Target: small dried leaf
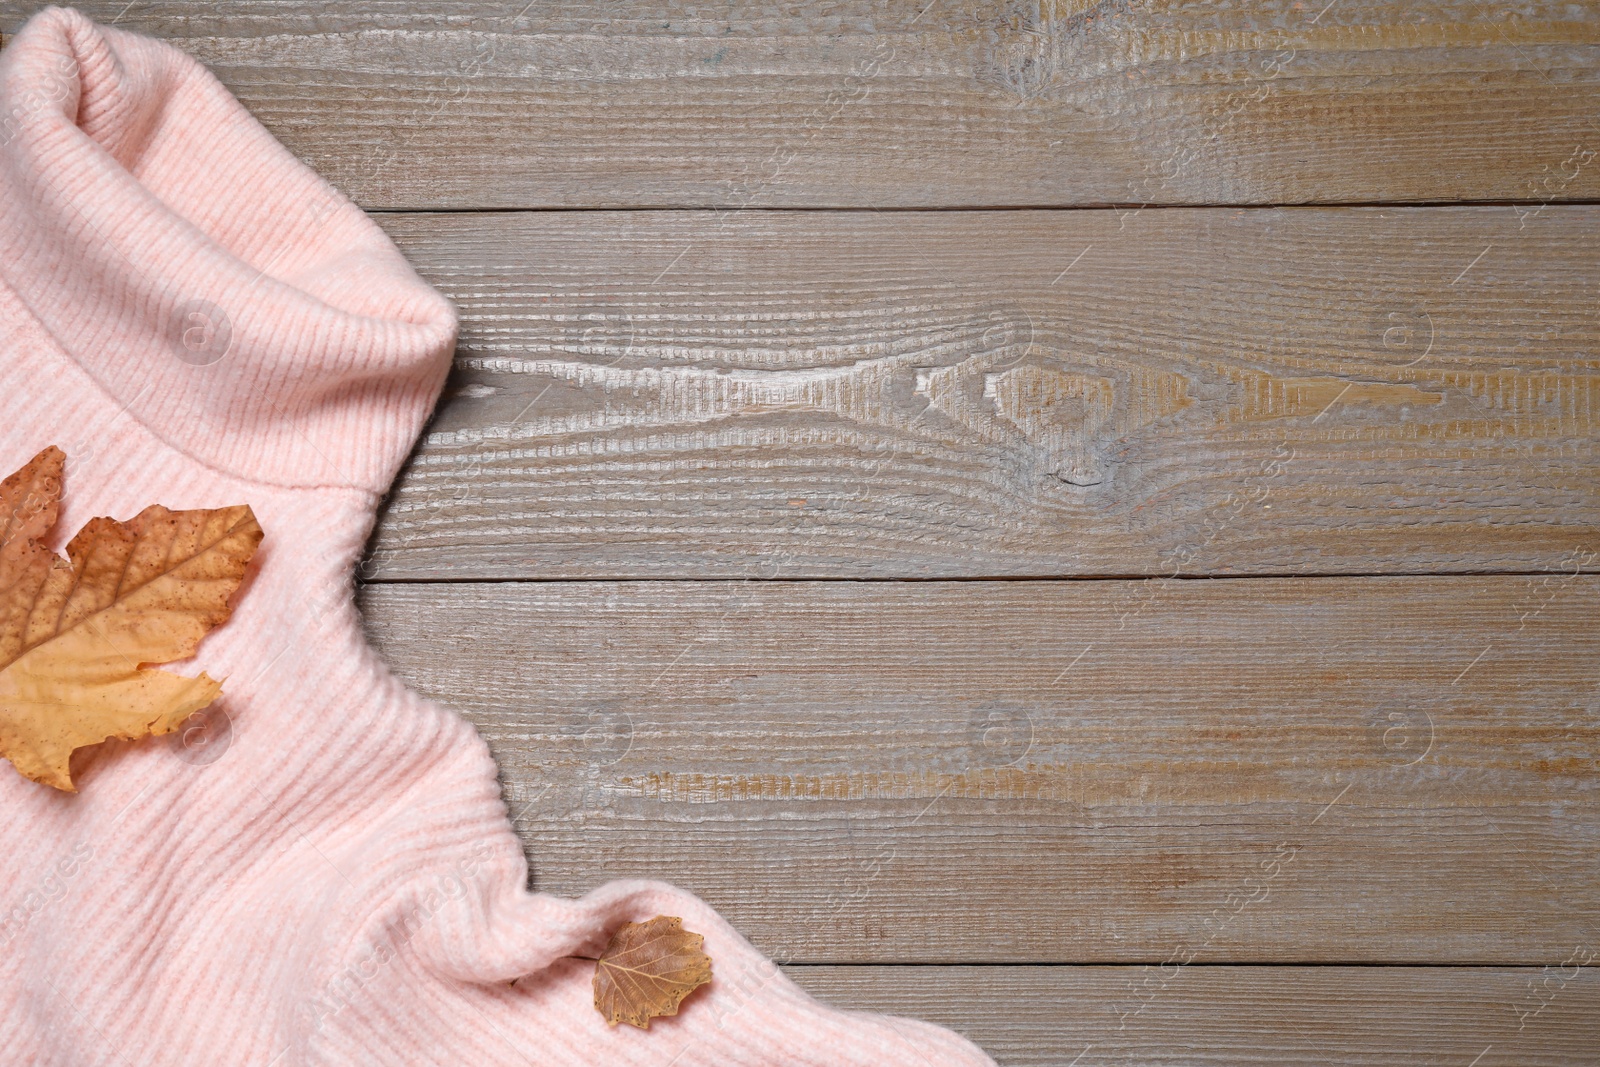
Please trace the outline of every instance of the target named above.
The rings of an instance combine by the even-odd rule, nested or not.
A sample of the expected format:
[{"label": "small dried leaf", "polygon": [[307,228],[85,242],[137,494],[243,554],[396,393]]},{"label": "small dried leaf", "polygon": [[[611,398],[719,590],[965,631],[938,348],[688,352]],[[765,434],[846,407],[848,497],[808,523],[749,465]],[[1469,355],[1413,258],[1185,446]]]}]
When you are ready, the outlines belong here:
[{"label": "small dried leaf", "polygon": [[221,686],[205,674],[189,677],[144,668],[190,657],[206,633],[229,618],[231,598],[263,534],[248,506],[176,512],[152,505],[126,524],[107,518],[92,519],[67,545],[68,562],[53,554],[40,540],[56,521],[65,455],[50,447],[0,486],[0,754],[31,780],[74,792],[68,764],[73,750],[114,737],[128,739],[171,732],[220,694]]},{"label": "small dried leaf", "polygon": [[651,1017],[676,1015],[681,1002],[694,990],[711,981],[711,958],[702,951],[704,937],[683,929],[681,917],[658,916],[644,923],[627,923],[617,930],[597,961],[593,982],[595,1007],[613,1027],[620,1021],[648,1030]]}]

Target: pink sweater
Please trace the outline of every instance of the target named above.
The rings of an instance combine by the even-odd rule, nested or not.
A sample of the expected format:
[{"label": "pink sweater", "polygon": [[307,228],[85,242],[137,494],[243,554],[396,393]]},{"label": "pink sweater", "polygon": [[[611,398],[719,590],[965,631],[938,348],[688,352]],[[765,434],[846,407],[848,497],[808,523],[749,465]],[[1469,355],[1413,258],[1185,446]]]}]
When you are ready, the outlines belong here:
[{"label": "pink sweater", "polygon": [[[250,503],[268,535],[235,615],[182,670],[226,679],[199,746],[164,737],[81,750],[74,763],[80,793],[68,795],[0,770],[0,1061],[42,1065],[555,1064],[976,1066],[991,1062],[966,1041],[926,1023],[827,1009],[803,994],[699,899],[663,883],[615,881],[576,901],[527,892],[528,871],[484,743],[458,714],[406,691],[367,647],[351,597],[351,574],[382,495],[428,416],[449,363],[456,325],[450,304],[418,279],[368,217],[279,146],[203,68],[173,48],[52,7],[35,16],[0,56],[0,469],[7,474],[49,443],[70,455],[58,543],[93,515],[129,517],[150,502],[183,509]],[[649,1030],[608,1026],[591,1004],[592,957],[619,923],[674,914],[705,936],[715,981]]]}]

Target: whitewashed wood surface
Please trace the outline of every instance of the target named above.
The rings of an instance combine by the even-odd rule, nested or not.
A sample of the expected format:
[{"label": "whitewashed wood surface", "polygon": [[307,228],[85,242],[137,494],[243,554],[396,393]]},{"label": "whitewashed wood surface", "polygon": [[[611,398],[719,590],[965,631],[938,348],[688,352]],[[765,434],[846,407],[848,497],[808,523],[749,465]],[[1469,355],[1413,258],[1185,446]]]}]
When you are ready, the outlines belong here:
[{"label": "whitewashed wood surface", "polygon": [[797,0],[749,5],[646,0],[505,0],[498,2],[87,0],[85,12],[171,38],[207,63],[283,141],[365,205],[387,208],[908,207],[1578,199],[1600,190],[1600,167],[1576,161],[1593,146],[1600,83],[1592,56],[1600,37],[1600,13],[1592,4],[1537,0],[1490,6],[1471,0],[1271,0],[1223,4],[1173,0]]},{"label": "whitewashed wood surface", "polygon": [[[617,874],[668,877],[703,894],[820,997],[955,1025],[1010,1067],[1125,1065],[1591,1065],[1600,1021],[1596,458],[1600,8],[1563,2],[892,0],[726,5],[684,3],[92,0],[81,8],[102,21],[167,38],[209,64],[278,137],[366,207],[463,313],[462,343],[445,400],[383,513],[359,578],[373,639],[406,680],[468,714],[491,742],[540,889],[573,893]],[[13,32],[34,6],[6,0],[0,30]]]},{"label": "whitewashed wood surface", "polygon": [[380,578],[867,577],[1540,571],[1598,545],[1600,397],[1600,213],[1588,206],[1443,208],[998,212],[648,212],[386,215],[380,219],[424,274],[455,300],[465,316],[452,392],[389,503],[367,574]]},{"label": "whitewashed wood surface", "polygon": [[1190,954],[1199,962],[1514,963],[1563,955],[1585,942],[1600,907],[1600,796],[1595,787],[1600,578],[1564,576],[1046,582],[564,582],[375,584],[361,600],[377,645],[416,689],[463,709],[489,739],[539,887],[574,895],[614,876],[662,876],[704,895],[769,954],[802,962],[964,963],[1140,962]]}]

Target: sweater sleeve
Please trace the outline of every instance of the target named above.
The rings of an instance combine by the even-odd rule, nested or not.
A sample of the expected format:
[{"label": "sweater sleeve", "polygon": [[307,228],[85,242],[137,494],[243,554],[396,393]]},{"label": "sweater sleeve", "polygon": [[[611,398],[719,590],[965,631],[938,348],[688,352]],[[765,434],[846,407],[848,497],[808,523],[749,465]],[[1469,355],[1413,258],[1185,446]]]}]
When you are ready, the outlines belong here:
[{"label": "sweater sleeve", "polygon": [[272,484],[336,485],[383,491],[432,410],[453,349],[456,321],[450,304],[416,276],[387,237],[360,209],[284,148],[198,62],[168,44],[98,25],[71,9],[45,8],[0,55],[0,274],[62,349],[122,406],[172,446],[227,473]]}]

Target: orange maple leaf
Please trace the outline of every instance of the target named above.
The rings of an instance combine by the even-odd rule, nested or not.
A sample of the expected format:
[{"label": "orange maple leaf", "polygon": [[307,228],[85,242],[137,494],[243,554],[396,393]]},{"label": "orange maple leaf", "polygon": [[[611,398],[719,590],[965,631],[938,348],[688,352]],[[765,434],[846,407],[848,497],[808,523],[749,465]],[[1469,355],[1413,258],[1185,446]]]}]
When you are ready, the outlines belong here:
[{"label": "orange maple leaf", "polygon": [[132,739],[171,732],[221,694],[221,684],[203,673],[194,678],[145,668],[191,657],[204,635],[230,617],[230,601],[263,534],[248,506],[175,512],[153,505],[128,522],[95,517],[67,544],[67,560],[55,555],[41,542],[57,521],[66,456],[50,446],[0,485],[0,754],[29,779],[74,792],[69,763],[73,750],[112,738]]}]

